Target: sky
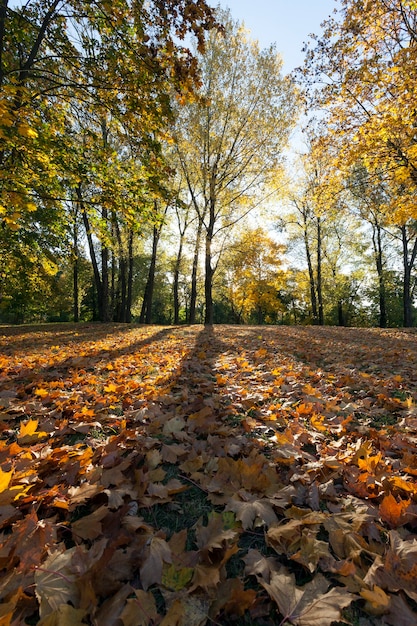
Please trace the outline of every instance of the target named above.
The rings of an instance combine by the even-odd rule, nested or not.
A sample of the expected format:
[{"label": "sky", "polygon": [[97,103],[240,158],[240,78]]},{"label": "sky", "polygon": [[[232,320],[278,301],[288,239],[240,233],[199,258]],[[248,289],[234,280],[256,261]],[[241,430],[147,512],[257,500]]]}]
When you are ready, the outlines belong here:
[{"label": "sky", "polygon": [[329,16],[338,5],[338,0],[218,0],[221,7],[230,9],[233,18],[245,22],[245,26],[251,31],[252,38],[258,39],[262,48],[274,43],[284,62],[283,70],[286,74],[303,63],[304,55],[301,51],[304,42],[308,42],[310,33],[321,35],[320,24]]}]

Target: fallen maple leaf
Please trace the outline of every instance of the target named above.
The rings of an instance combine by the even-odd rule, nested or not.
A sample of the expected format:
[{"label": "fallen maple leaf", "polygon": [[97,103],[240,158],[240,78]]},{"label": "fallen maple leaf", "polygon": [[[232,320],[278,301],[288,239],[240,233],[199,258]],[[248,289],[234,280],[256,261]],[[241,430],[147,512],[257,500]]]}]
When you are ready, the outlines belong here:
[{"label": "fallen maple leaf", "polygon": [[327,592],[329,583],[322,575],[317,574],[311,582],[301,588],[295,585],[295,577],[282,567],[280,571],[271,572],[270,584],[260,581],[270,596],[276,603],[284,619],[282,623],[288,621],[296,626],[330,626],[332,622],[341,618],[341,610],[350,604],[356,597],[344,588],[334,588]]},{"label": "fallen maple leaf", "polygon": [[59,610],[61,606],[70,602],[74,606],[78,606],[79,594],[79,590],[76,583],[77,577],[71,566],[71,560],[76,549],[75,547],[68,550],[64,546],[60,546],[48,556],[42,565],[42,567],[38,567],[35,572],[35,592],[38,599],[40,608],[39,610],[41,618],[46,617],[54,612]]},{"label": "fallen maple leaf", "polygon": [[157,620],[158,615],[155,600],[151,593],[140,590],[134,590],[135,597],[127,600],[125,607],[120,615],[120,618],[124,626],[147,626]]},{"label": "fallen maple leaf", "polygon": [[366,589],[360,591],[360,596],[366,600],[365,609],[367,612],[376,615],[382,615],[385,613],[387,613],[390,606],[390,597],[377,585],[375,585],[372,590]]},{"label": "fallen maple leaf", "polygon": [[395,497],[390,493],[384,497],[379,507],[380,514],[382,520],[388,523],[391,528],[396,528],[409,522],[414,516],[406,511],[411,503],[411,499],[397,501]]},{"label": "fallen maple leaf", "polygon": [[148,543],[145,549],[145,553],[143,562],[140,568],[140,576],[142,585],[145,591],[153,584],[157,583],[161,583],[162,579],[163,564],[172,562],[171,550],[168,543],[163,538],[155,536]]},{"label": "fallen maple leaf", "polygon": [[83,618],[87,615],[85,609],[76,609],[68,604],[64,604],[59,606],[57,610],[54,611],[46,617],[42,619],[38,622],[37,626],[60,626],[65,624],[65,626],[85,626],[86,623]]},{"label": "fallen maple leaf", "polygon": [[371,585],[375,584],[390,591],[404,590],[407,595],[415,601],[417,601],[417,539],[406,540],[402,540],[397,531],[393,530],[389,532],[390,540],[390,547],[384,559],[376,559],[373,566],[369,570],[364,580],[366,584]]},{"label": "fallen maple leaf", "polygon": [[236,519],[242,522],[242,526],[245,530],[253,527],[257,520],[260,525],[265,524],[268,526],[278,521],[277,517],[270,502],[266,499],[259,499],[241,490],[238,493],[242,500],[237,500],[236,498],[232,498],[224,510],[236,513]]}]

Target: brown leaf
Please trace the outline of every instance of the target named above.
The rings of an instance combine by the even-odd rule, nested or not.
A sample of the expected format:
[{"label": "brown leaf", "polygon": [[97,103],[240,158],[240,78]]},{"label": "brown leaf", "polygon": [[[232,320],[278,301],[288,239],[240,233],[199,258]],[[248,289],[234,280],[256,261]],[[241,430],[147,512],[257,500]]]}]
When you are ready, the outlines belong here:
[{"label": "brown leaf", "polygon": [[417,623],[417,612],[412,611],[412,610],[405,600],[402,595],[391,595],[390,600],[389,613],[383,617],[385,622],[391,626],[415,626]]},{"label": "brown leaf", "polygon": [[207,624],[209,603],[208,599],[195,594],[191,595],[185,594],[178,598],[175,598],[169,606],[167,613],[159,626],[203,626]]},{"label": "brown leaf", "polygon": [[102,506],[91,514],[80,519],[72,523],[71,527],[74,534],[79,537],[86,540],[94,540],[102,534],[102,526],[101,522],[109,512],[107,506]]},{"label": "brown leaf", "polygon": [[271,573],[271,579],[270,584],[261,582],[262,586],[266,589],[271,598],[276,602],[280,611],[284,618],[296,626],[330,626],[332,622],[341,618],[341,609],[347,606],[355,599],[354,595],[341,588],[334,588],[327,592],[328,584],[324,577],[319,574],[314,577],[313,581],[301,588],[296,586],[294,576],[288,573],[286,569],[282,567],[281,571]]},{"label": "brown leaf", "polygon": [[254,523],[258,520],[258,524],[265,524],[268,526],[278,521],[277,517],[270,502],[266,499],[259,499],[244,492],[238,492],[242,500],[238,500],[236,498],[232,498],[226,506],[226,510],[236,512],[236,519],[242,522],[242,526],[245,530],[253,527]]},{"label": "brown leaf", "polygon": [[135,597],[127,600],[126,605],[120,616],[124,626],[147,626],[157,619],[158,615],[154,597],[151,593],[140,590],[135,590]]},{"label": "brown leaf", "polygon": [[145,549],[145,557],[140,569],[140,576],[142,585],[145,591],[153,584],[160,584],[162,580],[163,563],[171,563],[172,559],[170,547],[166,541],[160,537],[154,536],[148,543]]},{"label": "brown leaf", "polygon": [[38,622],[38,626],[61,626],[65,624],[65,626],[85,626],[86,622],[82,620],[86,616],[86,611],[82,609],[76,609],[70,605],[64,604],[52,613]]},{"label": "brown leaf", "polygon": [[95,617],[95,624],[102,626],[113,626],[116,624],[122,613],[126,604],[126,599],[135,591],[129,584],[125,584],[111,597],[106,600],[100,608]]},{"label": "brown leaf", "polygon": [[390,540],[390,547],[384,559],[376,560],[365,578],[365,583],[369,585],[377,585],[384,589],[391,591],[395,591],[404,590],[409,597],[417,602],[417,539],[403,540],[397,532],[393,530],[389,532]]},{"label": "brown leaf", "polygon": [[252,589],[245,590],[243,583],[240,579],[227,579],[219,588],[216,594],[216,599],[210,609],[210,615],[214,620],[221,611],[228,615],[236,617],[241,617],[254,603],[258,593]]},{"label": "brown leaf", "polygon": [[74,606],[78,606],[79,596],[79,591],[76,583],[77,577],[73,571],[71,565],[71,561],[76,548],[67,549],[62,545],[60,548],[50,554],[41,567],[38,567],[35,572],[35,592],[39,602],[41,619],[46,617],[54,612],[59,610],[60,606],[67,604],[69,601]]}]

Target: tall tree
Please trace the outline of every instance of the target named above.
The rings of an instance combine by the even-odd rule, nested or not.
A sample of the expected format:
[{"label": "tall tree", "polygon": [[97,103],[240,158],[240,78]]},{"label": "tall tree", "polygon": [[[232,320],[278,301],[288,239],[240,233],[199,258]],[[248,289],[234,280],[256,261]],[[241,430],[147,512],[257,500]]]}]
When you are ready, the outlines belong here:
[{"label": "tall tree", "polygon": [[259,203],[261,197],[267,196],[266,188],[276,174],[289,133],[295,120],[296,94],[290,81],[281,75],[282,63],[273,47],[261,51],[257,43],[249,40],[243,28],[232,21],[228,13],[219,13],[219,18],[225,26],[225,33],[211,32],[203,55],[198,56],[201,72],[201,86],[196,100],[178,107],[178,115],[174,135],[179,161],[187,183],[189,193],[203,230],[205,241],[205,324],[213,324],[213,278],[216,267],[216,243],[227,230]]},{"label": "tall tree", "polygon": [[[104,0],[76,2],[71,0],[32,0],[11,6],[3,0],[0,9],[0,215],[8,239],[13,239],[21,256],[30,246],[30,240],[53,235],[49,245],[49,250],[66,235],[71,236],[70,222],[66,220],[65,203],[71,200],[75,189],[82,190],[91,179],[92,170],[75,167],[69,180],[71,161],[68,131],[73,123],[71,109],[75,104],[80,108],[94,109],[99,120],[108,115],[123,122],[124,132],[134,139],[136,148],[155,146],[170,114],[169,94],[175,89],[190,94],[197,79],[197,65],[195,57],[182,42],[188,32],[196,37],[199,50],[203,48],[206,29],[216,25],[213,12],[204,0],[168,0],[164,3],[154,0],[148,3]],[[105,268],[108,261],[108,252],[105,245],[102,249],[102,290],[105,299],[107,286]],[[101,206],[102,220],[109,221],[108,207]],[[102,314],[107,320],[106,306],[103,301]],[[90,206],[83,197],[84,208]]]}]

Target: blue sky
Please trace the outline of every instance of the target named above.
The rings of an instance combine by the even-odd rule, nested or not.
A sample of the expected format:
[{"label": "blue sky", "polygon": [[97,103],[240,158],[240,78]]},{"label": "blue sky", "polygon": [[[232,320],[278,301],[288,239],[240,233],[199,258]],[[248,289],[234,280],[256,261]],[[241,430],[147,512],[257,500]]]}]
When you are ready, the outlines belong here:
[{"label": "blue sky", "polygon": [[266,47],[272,43],[276,43],[277,50],[283,57],[285,74],[303,63],[304,55],[301,51],[304,42],[308,41],[310,33],[321,34],[320,24],[338,7],[338,0],[217,0],[222,8],[229,7],[234,18],[245,22],[246,27],[250,29],[253,38],[258,39],[262,47]]}]

